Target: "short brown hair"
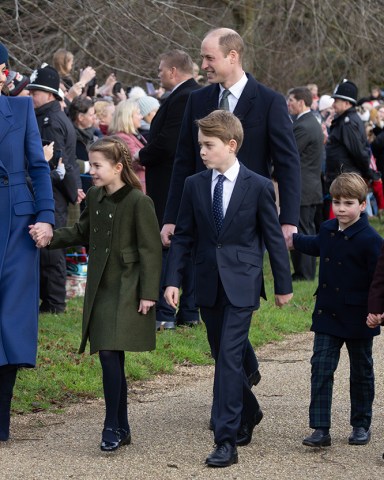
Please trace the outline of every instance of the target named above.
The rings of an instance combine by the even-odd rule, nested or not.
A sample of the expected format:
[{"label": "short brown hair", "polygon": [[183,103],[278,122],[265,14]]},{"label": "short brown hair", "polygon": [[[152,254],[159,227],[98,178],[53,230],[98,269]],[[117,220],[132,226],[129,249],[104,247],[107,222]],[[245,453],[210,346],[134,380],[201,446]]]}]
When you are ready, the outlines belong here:
[{"label": "short brown hair", "polygon": [[357,173],[350,172],[340,174],[332,183],[330,187],[330,193],[333,198],[338,199],[342,198],[353,199],[358,199],[360,204],[365,201],[368,193],[368,188],[366,183],[364,179]]},{"label": "short brown hair", "polygon": [[183,51],[178,49],[174,49],[166,52],[160,55],[160,61],[164,61],[169,68],[175,67],[183,73],[193,75],[193,61],[189,54]]},{"label": "short brown hair", "polygon": [[244,55],[245,47],[244,42],[241,36],[234,30],[227,28],[218,28],[212,30],[208,32],[205,38],[211,35],[218,37],[218,42],[224,55],[227,56],[232,49],[238,53],[240,63],[242,62]]},{"label": "short brown hair", "polygon": [[295,99],[296,101],[303,100],[306,107],[311,107],[313,101],[313,97],[311,91],[306,87],[294,87],[288,91],[288,95],[292,95]]},{"label": "short brown hair", "polygon": [[238,118],[232,113],[226,110],[215,110],[205,117],[196,121],[197,126],[203,134],[209,137],[218,137],[223,143],[227,143],[232,139],[236,140],[237,144],[236,154],[237,154],[242,144],[244,135],[242,124]]}]

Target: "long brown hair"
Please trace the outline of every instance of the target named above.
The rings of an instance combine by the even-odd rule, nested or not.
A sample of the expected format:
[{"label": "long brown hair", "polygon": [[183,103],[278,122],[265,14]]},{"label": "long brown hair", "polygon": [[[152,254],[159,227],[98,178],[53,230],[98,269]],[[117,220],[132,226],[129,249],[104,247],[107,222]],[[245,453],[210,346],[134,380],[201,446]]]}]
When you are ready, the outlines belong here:
[{"label": "long brown hair", "polygon": [[132,164],[132,158],[127,146],[123,140],[117,136],[105,136],[98,140],[89,147],[89,152],[96,151],[102,153],[105,158],[113,165],[120,163],[123,165],[123,169],[121,173],[121,178],[124,183],[130,185],[136,189],[142,190],[140,181],[134,172]]}]

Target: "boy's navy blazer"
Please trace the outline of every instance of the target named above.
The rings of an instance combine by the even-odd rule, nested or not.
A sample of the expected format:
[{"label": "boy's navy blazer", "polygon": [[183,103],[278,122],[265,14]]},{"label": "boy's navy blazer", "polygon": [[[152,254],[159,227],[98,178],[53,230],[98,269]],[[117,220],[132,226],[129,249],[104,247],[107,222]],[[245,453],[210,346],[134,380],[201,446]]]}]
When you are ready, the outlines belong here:
[{"label": "boy's navy blazer", "polygon": [[382,238],[369,224],[367,215],[363,213],[358,221],[343,231],[339,231],[339,225],[336,218],[322,223],[318,235],[314,236],[299,234],[294,234],[293,239],[295,249],[306,254],[320,257],[318,288],[316,292],[316,302],[312,318],[312,331],[323,333],[343,338],[368,338],[380,333],[379,328],[370,329],[366,324],[366,319],[368,312],[368,293],[383,242]]},{"label": "boy's navy blazer", "polygon": [[265,296],[263,280],[263,264],[264,244],[268,250],[275,283],[275,294],[287,294],[292,292],[292,286],[288,254],[278,219],[273,185],[271,181],[251,171],[240,163],[240,169],[226,213],[220,234],[217,233],[212,212],[212,196],[211,192],[212,170],[205,170],[186,179],[174,236],[172,240],[167,262],[165,285],[180,287],[183,268],[192,250],[195,270],[195,292],[197,306],[212,307],[216,300],[219,276],[229,301],[236,307],[259,307],[260,295]]},{"label": "boy's navy blazer", "polygon": [[[281,207],[280,216],[280,223],[298,225],[300,206],[300,160],[293,132],[292,122],[289,117],[286,102],[283,96],[255,80],[251,75],[247,74],[248,80],[233,113],[240,119],[244,130],[244,139],[237,158],[249,169],[265,177],[270,178],[273,164],[274,176],[279,183],[280,203]],[[218,108],[220,87],[217,83],[192,92],[189,98],[184,115],[176,154],[168,200],[163,223],[175,223],[185,178],[198,172],[204,171],[205,167],[200,156],[200,149],[198,143],[198,130],[194,120],[204,117]]]}]

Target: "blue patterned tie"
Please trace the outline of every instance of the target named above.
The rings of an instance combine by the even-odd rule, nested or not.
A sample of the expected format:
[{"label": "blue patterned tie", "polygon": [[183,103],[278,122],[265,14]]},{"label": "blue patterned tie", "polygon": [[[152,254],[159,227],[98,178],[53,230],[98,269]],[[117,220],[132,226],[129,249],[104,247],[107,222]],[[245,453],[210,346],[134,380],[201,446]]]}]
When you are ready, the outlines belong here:
[{"label": "blue patterned tie", "polygon": [[221,109],[229,111],[229,103],[228,96],[229,96],[231,92],[229,90],[225,89],[222,94],[222,96],[219,105],[219,109]]},{"label": "blue patterned tie", "polygon": [[214,189],[212,206],[213,210],[213,215],[215,223],[218,232],[219,234],[222,227],[224,217],[223,210],[223,183],[226,177],[223,175],[217,175],[217,182]]}]

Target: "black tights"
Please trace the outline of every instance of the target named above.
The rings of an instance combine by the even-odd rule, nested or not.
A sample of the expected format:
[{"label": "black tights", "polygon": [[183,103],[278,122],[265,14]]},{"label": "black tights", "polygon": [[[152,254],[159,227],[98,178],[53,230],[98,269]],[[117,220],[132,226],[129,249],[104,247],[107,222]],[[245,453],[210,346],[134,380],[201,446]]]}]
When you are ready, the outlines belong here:
[{"label": "black tights", "polygon": [[11,402],[13,394],[13,390],[16,379],[17,370],[17,366],[11,365],[6,365],[4,366],[0,366],[0,441],[4,441],[8,440],[9,436],[10,418],[10,414]]},{"label": "black tights", "polygon": [[119,428],[129,431],[127,403],[127,384],[125,376],[124,365],[125,358],[124,351],[115,351],[103,350],[99,352],[99,356],[103,374],[103,384],[106,412],[104,426],[116,430]]}]

